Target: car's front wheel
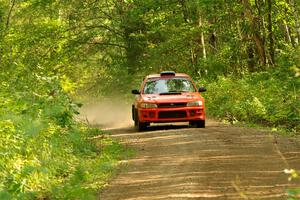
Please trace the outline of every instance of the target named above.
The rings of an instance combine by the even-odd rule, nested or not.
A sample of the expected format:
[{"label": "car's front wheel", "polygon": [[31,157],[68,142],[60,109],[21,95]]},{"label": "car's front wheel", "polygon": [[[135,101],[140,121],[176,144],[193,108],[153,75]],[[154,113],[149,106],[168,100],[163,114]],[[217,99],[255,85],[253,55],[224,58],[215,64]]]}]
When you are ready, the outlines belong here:
[{"label": "car's front wheel", "polygon": [[138,112],[139,111],[135,110],[134,117],[134,124],[138,131],[142,131],[146,130],[146,129],[149,124],[149,123],[140,122],[139,119]]},{"label": "car's front wheel", "polygon": [[200,120],[196,121],[191,121],[190,124],[192,126],[194,126],[198,128],[205,128],[205,120]]},{"label": "car's front wheel", "polygon": [[134,122],[135,118],[135,108],[133,104],[132,106],[132,119]]}]

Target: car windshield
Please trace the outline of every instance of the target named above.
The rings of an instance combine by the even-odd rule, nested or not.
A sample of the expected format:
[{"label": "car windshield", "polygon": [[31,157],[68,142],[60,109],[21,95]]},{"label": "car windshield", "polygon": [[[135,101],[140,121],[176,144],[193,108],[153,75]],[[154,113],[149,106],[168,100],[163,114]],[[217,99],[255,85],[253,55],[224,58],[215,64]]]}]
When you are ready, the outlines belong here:
[{"label": "car windshield", "polygon": [[187,92],[194,92],[196,91],[194,86],[191,81],[185,78],[171,78],[167,79],[151,79],[146,82],[144,88],[144,94],[169,94]]}]

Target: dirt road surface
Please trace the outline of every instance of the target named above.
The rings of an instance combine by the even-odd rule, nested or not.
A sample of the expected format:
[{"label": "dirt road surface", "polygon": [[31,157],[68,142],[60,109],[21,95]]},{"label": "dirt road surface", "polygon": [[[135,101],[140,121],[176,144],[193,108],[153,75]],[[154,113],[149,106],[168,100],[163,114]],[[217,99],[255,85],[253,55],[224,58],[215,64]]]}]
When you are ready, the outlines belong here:
[{"label": "dirt road surface", "polygon": [[287,199],[286,189],[300,184],[293,182],[289,182],[288,177],[282,170],[291,168],[300,169],[300,147],[299,143],[289,139],[279,137],[264,131],[222,125],[216,122],[208,122],[207,128],[203,129],[190,128],[186,126],[162,126],[154,127],[145,132],[137,132],[132,128],[111,129],[112,136],[131,148],[137,150],[137,155],[131,159],[123,162],[121,171],[100,194],[100,199],[107,200],[124,199],[128,200],[137,199],[141,200],[174,199]]},{"label": "dirt road surface", "polygon": [[[119,174],[115,176],[99,195],[100,200],[143,200],[212,199],[266,199],[275,200],[287,199],[287,189],[300,186],[300,182],[288,182],[288,175],[282,171],[292,168],[300,170],[300,143],[294,139],[281,137],[267,131],[229,126],[209,120],[205,129],[191,128],[185,125],[174,126],[155,126],[144,132],[136,132],[129,117],[131,113],[129,109],[122,111],[115,109],[114,114],[121,116],[118,120],[112,116],[114,124],[109,123],[103,127],[111,136],[127,146],[136,150],[136,155],[131,159],[122,161]],[[118,106],[106,105],[92,106],[86,109],[87,117],[93,124],[102,121],[108,122],[109,115],[102,116],[90,114],[102,110],[115,108]],[[128,105],[123,108],[130,108]]]}]

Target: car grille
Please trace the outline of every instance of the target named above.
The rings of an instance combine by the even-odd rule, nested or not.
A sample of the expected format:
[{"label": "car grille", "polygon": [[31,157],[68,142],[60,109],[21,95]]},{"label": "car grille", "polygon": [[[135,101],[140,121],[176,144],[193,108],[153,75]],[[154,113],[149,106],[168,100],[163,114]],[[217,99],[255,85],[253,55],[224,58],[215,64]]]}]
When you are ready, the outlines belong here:
[{"label": "car grille", "polygon": [[158,108],[173,108],[182,107],[186,107],[186,104],[188,103],[160,103],[159,105],[158,103]]},{"label": "car grille", "polygon": [[175,118],[186,118],[187,114],[186,115],[186,111],[162,111],[160,112],[159,113],[159,117],[160,119]]}]

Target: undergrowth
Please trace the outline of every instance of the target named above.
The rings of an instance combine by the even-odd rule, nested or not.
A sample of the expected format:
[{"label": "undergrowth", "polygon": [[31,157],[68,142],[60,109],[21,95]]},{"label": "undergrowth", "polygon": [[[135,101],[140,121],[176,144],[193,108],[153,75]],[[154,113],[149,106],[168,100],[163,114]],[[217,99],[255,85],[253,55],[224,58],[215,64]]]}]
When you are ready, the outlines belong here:
[{"label": "undergrowth", "polygon": [[[17,92],[11,93],[13,85],[8,82],[0,84],[2,92],[0,98],[0,199],[79,199],[95,199],[98,191],[112,174],[119,160],[128,155],[128,151],[119,144],[105,136],[100,130],[87,127],[86,125],[75,121],[73,117],[77,114],[78,104],[74,104],[59,86],[60,85],[49,81],[50,90],[44,85],[41,90],[37,94],[34,88],[28,88],[24,87]],[[55,87],[55,93],[50,91]]]},{"label": "undergrowth", "polygon": [[296,76],[289,68],[279,68],[275,70],[274,69],[264,72],[259,72],[246,75],[241,78],[237,78],[234,76],[220,76],[216,81],[208,83],[207,89],[208,91],[204,94],[206,101],[208,115],[233,123],[244,122],[252,124],[259,124],[271,127],[274,129],[284,129],[295,134],[299,134],[300,126],[300,101],[299,97],[300,89],[300,78]]},{"label": "undergrowth", "polygon": [[[299,200],[300,196],[300,187],[293,187],[295,188],[291,188],[287,190],[288,200]],[[299,181],[299,175],[297,171],[293,169],[285,169],[284,172],[289,175],[288,180],[290,181],[294,181],[292,180],[298,179]]]}]

